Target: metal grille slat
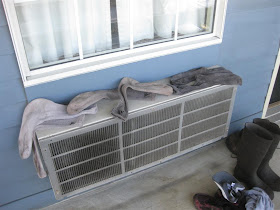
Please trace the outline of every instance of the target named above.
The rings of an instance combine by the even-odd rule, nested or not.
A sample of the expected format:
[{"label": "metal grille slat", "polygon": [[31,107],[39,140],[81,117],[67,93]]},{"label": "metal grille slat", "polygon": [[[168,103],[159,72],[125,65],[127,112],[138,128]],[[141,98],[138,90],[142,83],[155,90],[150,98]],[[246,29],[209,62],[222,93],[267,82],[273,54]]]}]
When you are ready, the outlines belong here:
[{"label": "metal grille slat", "polygon": [[126,171],[130,171],[140,167],[151,163],[157,161],[166,157],[174,154],[177,153],[178,145],[178,143],[171,145],[147,154],[125,162],[125,169]]},{"label": "metal grille slat", "polygon": [[135,146],[129,147],[124,149],[124,156],[125,160],[139,155],[153,150],[167,145],[175,142],[178,141],[178,131],[173,131],[175,132],[169,133],[167,134],[158,138],[153,139],[149,141],[139,144]]},{"label": "metal grille slat", "polygon": [[122,123],[123,133],[125,133],[150,125],[160,122],[167,119],[175,117],[180,115],[181,105],[182,104],[178,104],[173,106],[162,109],[157,111],[142,115],[141,116],[130,119],[127,121]]},{"label": "metal grille slat", "polygon": [[193,147],[206,142],[212,139],[214,139],[223,136],[225,132],[226,127],[225,125],[214,129],[200,134],[193,137],[187,138],[189,139],[183,140],[181,142],[181,151],[192,148]]},{"label": "metal grille slat", "polygon": [[52,156],[54,156],[73,150],[90,144],[99,142],[106,139],[114,137],[118,135],[118,124],[115,124],[95,130],[75,136],[69,137],[71,138],[64,139],[60,141],[49,144],[50,151]]},{"label": "metal grille slat", "polygon": [[221,125],[226,124],[228,115],[227,113],[224,114],[217,117],[213,118],[197,123],[198,124],[193,124],[189,126],[183,128],[182,131],[182,139],[183,139],[196,134],[207,130],[213,128],[217,127]]},{"label": "metal grille slat", "polygon": [[135,144],[140,142],[168,132],[176,129],[179,128],[179,118],[176,118],[169,121],[159,124],[143,129],[142,130],[130,133],[127,134],[123,136],[123,143],[124,147],[126,147],[130,145]]},{"label": "metal grille slat", "polygon": [[121,174],[121,166],[122,165],[118,164],[106,169],[99,171],[95,173],[90,174],[68,182],[61,184],[60,189],[61,187],[62,194],[65,194],[73,191],[87,186],[110,178]]},{"label": "metal grille slat", "polygon": [[217,115],[225,112],[229,111],[230,107],[231,101],[228,101],[221,103],[204,109],[189,113],[184,115],[183,120],[183,126],[184,126],[200,121]]},{"label": "metal grille slat", "polygon": [[99,169],[112,165],[118,162],[120,162],[120,153],[118,152],[114,152],[114,153],[91,160],[86,162],[58,172],[57,173],[58,178],[59,182],[63,182],[65,181],[73,178],[90,172]]},{"label": "metal grille slat", "polygon": [[216,92],[212,94],[207,95],[185,102],[184,109],[184,113],[186,113],[203,107],[229,99],[232,97],[233,89],[234,88],[229,88],[224,90]]},{"label": "metal grille slat", "polygon": [[118,138],[116,138],[109,141],[102,143],[76,151],[72,153],[69,153],[65,155],[54,158],[53,159],[54,164],[56,170],[84,161],[89,159],[95,157],[120,149],[119,146],[119,142]]}]

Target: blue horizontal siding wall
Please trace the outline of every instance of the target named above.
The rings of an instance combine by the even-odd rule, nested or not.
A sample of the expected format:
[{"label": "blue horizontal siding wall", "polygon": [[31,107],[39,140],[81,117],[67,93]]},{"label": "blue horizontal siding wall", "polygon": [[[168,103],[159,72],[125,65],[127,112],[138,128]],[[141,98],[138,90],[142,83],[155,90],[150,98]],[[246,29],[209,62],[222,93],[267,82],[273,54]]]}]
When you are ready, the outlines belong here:
[{"label": "blue horizontal siding wall", "polygon": [[[243,86],[238,89],[235,105],[232,118],[232,121],[237,121],[255,113],[261,112],[263,106],[275,61],[279,47],[280,27],[280,18],[279,20],[280,7],[268,7],[264,9],[257,8],[257,9],[244,12],[243,9],[239,10],[235,4],[230,1],[229,6],[234,5],[234,9],[229,9],[226,21],[223,42],[220,51],[219,63],[223,66],[229,69],[243,78]],[[262,5],[265,2],[260,1]]]},{"label": "blue horizontal siding wall", "polygon": [[3,25],[5,26],[0,26],[0,38],[1,36],[0,43],[0,55],[2,55],[13,54],[14,52],[13,46],[12,44],[10,35],[9,30],[7,25]]},{"label": "blue horizontal siding wall", "polygon": [[21,160],[18,155],[17,140],[23,110],[27,102],[40,97],[47,98],[60,103],[66,103],[79,93],[86,91],[112,88],[116,87],[122,77],[132,77],[142,82],[147,82],[164,78],[189,69],[201,66],[221,65],[229,69],[243,78],[243,86],[238,89],[231,125],[230,132],[238,130],[248,121],[261,116],[264,102],[279,45],[280,33],[280,1],[270,0],[229,0],[223,43],[220,45],[212,46],[138,62],[64,79],[23,89],[15,55],[4,14],[2,2],[0,4],[0,95],[0,114],[1,118],[0,123],[0,205],[4,205],[2,209],[38,208],[55,202],[48,179],[38,179],[31,158],[27,160]]},{"label": "blue horizontal siding wall", "polygon": [[50,189],[50,184],[47,179],[43,180],[38,178],[33,163],[32,157],[27,160],[22,161],[18,154],[17,139],[19,131],[19,126],[15,126],[0,131],[1,140],[0,143],[0,178],[1,182],[0,184],[1,188],[0,193],[0,200],[2,204],[16,200],[28,196],[35,194],[43,190]]},{"label": "blue horizontal siding wall", "polygon": [[[38,179],[36,172],[33,165],[32,157],[27,160],[21,160],[18,153],[17,141],[21,122],[22,114],[27,102],[25,91],[23,86],[14,51],[3,8],[2,1],[0,3],[0,85],[0,206],[41,192],[45,190],[49,190],[51,187],[49,181],[46,179]],[[3,210],[7,208],[7,206],[3,206]],[[20,209],[25,209],[25,207],[21,207]]]},{"label": "blue horizontal siding wall", "polygon": [[181,53],[165,56],[134,63],[129,64],[112,68],[91,73],[73,77],[32,87],[26,89],[27,96],[30,101],[36,98],[43,97],[56,101],[54,102],[66,103],[78,94],[82,92],[95,90],[116,88],[123,77],[131,77],[141,82],[147,82],[162,79],[183,71],[186,71],[192,68],[203,66],[210,66],[218,63],[219,45],[214,46],[198,49]]},{"label": "blue horizontal siding wall", "polygon": [[7,25],[7,24],[4,11],[2,1],[0,4],[0,26],[4,26]]},{"label": "blue horizontal siding wall", "polygon": [[21,79],[21,76],[19,71],[15,54],[10,54],[6,55],[0,55],[0,70],[3,75],[0,78],[0,83],[5,82],[17,79]]}]

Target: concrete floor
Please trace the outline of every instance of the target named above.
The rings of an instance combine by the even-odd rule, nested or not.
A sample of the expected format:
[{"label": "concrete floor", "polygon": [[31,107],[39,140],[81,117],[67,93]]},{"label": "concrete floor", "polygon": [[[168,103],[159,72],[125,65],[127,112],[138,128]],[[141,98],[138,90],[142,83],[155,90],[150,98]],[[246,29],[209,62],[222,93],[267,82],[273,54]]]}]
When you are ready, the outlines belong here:
[{"label": "concrete floor", "polygon": [[[78,196],[66,200],[45,208],[46,210],[67,209],[98,209],[115,210],[119,209],[123,210],[130,209],[141,210],[145,209],[162,210],[171,210],[180,209],[188,210],[195,209],[192,202],[192,198],[195,193],[206,193],[212,196],[217,191],[217,187],[212,180],[212,175],[220,171],[225,171],[232,173],[237,159],[231,158],[231,154],[227,149],[223,141],[219,142],[195,151],[168,162],[139,173],[124,179],[93,190]],[[280,174],[280,165],[278,164],[280,156],[280,150],[277,150],[271,163],[272,167],[276,173]],[[280,193],[275,193],[275,198],[273,201],[275,205],[275,210],[280,209]]]}]

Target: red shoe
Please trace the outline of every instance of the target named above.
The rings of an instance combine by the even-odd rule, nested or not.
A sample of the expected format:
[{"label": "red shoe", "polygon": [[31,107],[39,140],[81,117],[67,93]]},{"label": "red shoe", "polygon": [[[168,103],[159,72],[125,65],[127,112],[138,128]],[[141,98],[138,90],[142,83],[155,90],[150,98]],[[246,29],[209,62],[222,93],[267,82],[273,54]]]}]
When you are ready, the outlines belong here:
[{"label": "red shoe", "polygon": [[197,210],[223,210],[223,208],[220,202],[215,198],[206,194],[199,193],[194,195],[193,200],[194,206],[195,206]]}]

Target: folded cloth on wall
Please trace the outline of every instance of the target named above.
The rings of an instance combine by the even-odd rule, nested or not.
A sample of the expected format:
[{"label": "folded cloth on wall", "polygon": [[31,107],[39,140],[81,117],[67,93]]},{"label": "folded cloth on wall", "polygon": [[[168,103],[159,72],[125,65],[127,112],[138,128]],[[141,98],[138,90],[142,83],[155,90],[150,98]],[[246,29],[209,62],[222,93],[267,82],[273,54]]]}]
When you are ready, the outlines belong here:
[{"label": "folded cloth on wall", "polygon": [[[94,104],[103,99],[108,99],[113,100],[120,99],[120,94],[119,96],[118,90],[114,89],[110,90],[101,90],[86,92],[78,95],[72,99],[67,107],[67,110],[68,114],[72,115],[77,114]],[[137,91],[131,89],[131,90],[128,91],[128,98],[131,99],[146,99],[150,100],[154,99],[155,95],[155,94],[152,93],[148,93]]]},{"label": "folded cloth on wall", "polygon": [[130,88],[134,90],[148,93],[152,93],[164,95],[168,95],[166,96],[172,95],[173,91],[172,87],[166,84],[161,84],[157,82],[145,83],[141,83],[131,78],[126,77],[121,80],[121,81],[118,87],[119,97],[120,95],[120,100],[118,103],[116,107],[114,107],[111,113],[112,115],[117,117],[123,120],[124,121],[127,119],[128,115],[128,108],[127,97],[128,89]]},{"label": "folded cloth on wall", "polygon": [[85,114],[96,114],[98,110],[96,105],[94,105],[76,115],[69,115],[67,112],[67,105],[58,104],[46,99],[35,99],[27,105],[24,111],[22,121],[18,142],[20,158],[24,159],[28,158],[33,150],[33,159],[37,170],[38,176],[42,178],[46,176],[46,173],[43,166],[35,140],[35,131],[40,129],[51,128],[70,125],[73,124],[82,125],[83,120]]},{"label": "folded cloth on wall", "polygon": [[274,209],[274,205],[269,197],[266,193],[265,191],[260,188],[256,187],[255,187],[250,190],[246,191],[245,195],[246,197],[246,205],[245,203],[246,210],[272,210]]},{"label": "folded cloth on wall", "polygon": [[209,87],[216,85],[242,85],[242,80],[239,76],[234,74],[230,71],[222,67],[219,67],[208,69],[204,67],[201,67],[177,74],[171,77],[170,80],[171,85],[173,88],[175,93],[178,94],[184,94],[192,91],[201,89]]}]

